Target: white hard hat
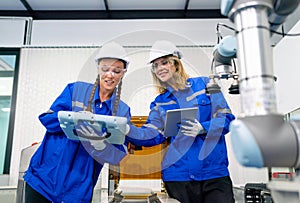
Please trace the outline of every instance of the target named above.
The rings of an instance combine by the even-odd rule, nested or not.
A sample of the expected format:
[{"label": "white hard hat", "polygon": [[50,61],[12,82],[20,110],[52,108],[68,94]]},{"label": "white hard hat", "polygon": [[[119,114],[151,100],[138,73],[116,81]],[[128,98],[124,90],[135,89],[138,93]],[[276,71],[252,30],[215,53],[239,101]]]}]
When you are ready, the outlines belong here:
[{"label": "white hard hat", "polygon": [[149,63],[151,63],[155,60],[162,57],[171,55],[174,56],[178,57],[180,59],[182,58],[182,54],[178,48],[172,43],[168,41],[164,40],[160,40],[162,41],[156,41],[151,48],[150,52]]},{"label": "white hard hat", "polygon": [[126,66],[126,68],[129,62],[128,57],[127,59],[127,54],[125,50],[122,46],[117,43],[112,41],[112,42],[107,43],[103,45],[101,49],[99,51],[95,58],[96,64],[101,59],[108,58],[112,58],[121,60],[125,62]]}]

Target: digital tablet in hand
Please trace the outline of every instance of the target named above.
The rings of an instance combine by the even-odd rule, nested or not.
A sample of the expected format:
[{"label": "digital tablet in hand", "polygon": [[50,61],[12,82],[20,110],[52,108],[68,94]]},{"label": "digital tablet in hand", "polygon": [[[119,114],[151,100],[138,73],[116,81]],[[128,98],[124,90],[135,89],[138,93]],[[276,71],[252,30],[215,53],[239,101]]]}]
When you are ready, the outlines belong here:
[{"label": "digital tablet in hand", "polygon": [[192,107],[194,108],[190,108],[176,109],[168,110],[166,113],[166,119],[164,129],[164,136],[166,137],[175,136],[177,135],[180,128],[181,122],[184,120],[195,120],[198,111],[198,107]]},{"label": "digital tablet in hand", "polygon": [[72,140],[88,140],[88,138],[81,138],[76,131],[76,127],[81,123],[85,123],[85,125],[91,126],[95,131],[102,132],[105,130],[108,134],[106,140],[112,144],[124,144],[125,136],[129,131],[127,123],[127,118],[123,117],[104,115],[92,114],[94,113],[84,111],[80,112],[66,111],[58,111],[58,119],[60,123],[60,126],[68,138]]}]

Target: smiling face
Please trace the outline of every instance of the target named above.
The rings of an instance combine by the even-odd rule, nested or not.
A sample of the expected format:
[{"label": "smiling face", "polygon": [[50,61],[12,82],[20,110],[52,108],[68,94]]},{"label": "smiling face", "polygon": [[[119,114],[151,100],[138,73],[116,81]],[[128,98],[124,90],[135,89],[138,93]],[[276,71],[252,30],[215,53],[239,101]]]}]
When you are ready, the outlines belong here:
[{"label": "smiling face", "polygon": [[159,58],[154,61],[153,62],[152,67],[152,71],[160,81],[166,83],[170,85],[172,85],[174,78],[174,73],[176,72],[176,68],[174,64],[167,58],[169,57],[161,57],[163,58]]},{"label": "smiling face", "polygon": [[103,91],[107,93],[113,93],[113,92],[115,88],[118,84],[126,71],[125,66],[123,62],[117,59],[103,58],[105,59],[101,59],[98,65],[98,71],[100,78],[100,91]]},{"label": "smiling face", "polygon": [[182,63],[178,57],[176,56],[163,56],[165,57],[158,58],[153,61],[152,66],[152,72],[153,80],[154,82],[158,93],[163,93],[167,90],[167,86],[169,86],[173,88],[173,90],[177,91],[180,89],[184,90],[187,86],[187,81],[189,77],[187,73],[185,71]]}]

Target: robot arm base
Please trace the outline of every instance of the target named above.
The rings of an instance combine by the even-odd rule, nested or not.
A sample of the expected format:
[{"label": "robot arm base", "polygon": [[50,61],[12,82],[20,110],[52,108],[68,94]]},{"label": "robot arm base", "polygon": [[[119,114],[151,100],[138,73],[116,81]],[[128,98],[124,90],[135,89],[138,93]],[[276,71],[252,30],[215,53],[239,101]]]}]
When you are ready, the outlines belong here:
[{"label": "robot arm base", "polygon": [[252,167],[291,167],[300,168],[299,152],[300,146],[299,142],[300,138],[299,132],[300,122],[293,122],[293,125],[285,121],[281,115],[263,115],[261,116],[256,116],[246,117],[233,121],[230,126],[232,146],[237,159],[242,165]]},{"label": "robot arm base", "polygon": [[255,167],[259,168],[263,167],[264,163],[263,162],[263,157],[259,146],[257,143],[255,138],[245,124],[240,120],[233,120],[230,126],[231,135],[231,139],[233,150],[238,161],[241,165],[249,167]]}]

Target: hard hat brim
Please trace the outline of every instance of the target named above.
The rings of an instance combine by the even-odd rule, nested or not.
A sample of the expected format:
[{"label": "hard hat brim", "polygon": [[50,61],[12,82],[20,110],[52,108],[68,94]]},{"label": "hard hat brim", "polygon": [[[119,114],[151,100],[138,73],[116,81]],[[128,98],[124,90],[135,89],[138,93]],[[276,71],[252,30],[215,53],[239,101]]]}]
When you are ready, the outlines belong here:
[{"label": "hard hat brim", "polygon": [[106,59],[113,59],[121,61],[125,64],[125,67],[126,69],[129,63],[130,62],[123,59],[114,57],[102,57],[100,58],[95,58],[95,61],[98,65],[99,60]]}]

